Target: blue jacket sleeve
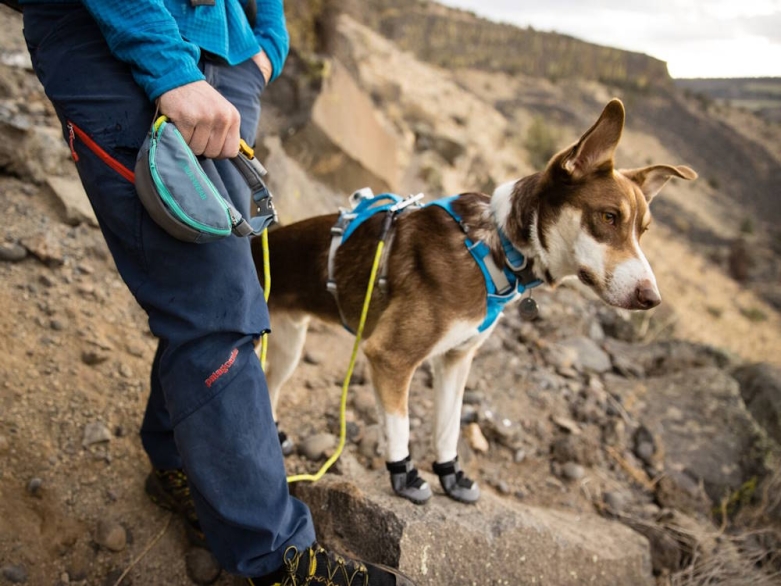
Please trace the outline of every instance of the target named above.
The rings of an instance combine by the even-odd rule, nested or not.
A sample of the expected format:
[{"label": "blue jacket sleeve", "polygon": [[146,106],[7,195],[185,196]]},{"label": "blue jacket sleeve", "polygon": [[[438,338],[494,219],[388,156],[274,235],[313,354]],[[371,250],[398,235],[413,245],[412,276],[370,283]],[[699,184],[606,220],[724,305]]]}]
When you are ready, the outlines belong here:
[{"label": "blue jacket sleeve", "polygon": [[95,19],[113,54],[120,60],[129,64],[135,80],[146,92],[150,100],[154,100],[167,91],[186,84],[205,79],[198,67],[200,48],[182,39],[177,24],[161,0],[135,0],[129,1],[81,0]]},{"label": "blue jacket sleeve", "polygon": [[275,79],[280,75],[289,51],[289,35],[287,30],[283,4],[283,0],[257,0],[257,18],[253,30],[258,43],[268,57],[273,67],[273,72],[271,80]]}]

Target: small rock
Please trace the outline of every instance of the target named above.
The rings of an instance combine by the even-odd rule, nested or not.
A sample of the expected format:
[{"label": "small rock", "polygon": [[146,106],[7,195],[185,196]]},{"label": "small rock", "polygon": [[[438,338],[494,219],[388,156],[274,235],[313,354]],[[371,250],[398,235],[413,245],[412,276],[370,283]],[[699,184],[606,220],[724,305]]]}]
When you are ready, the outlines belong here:
[{"label": "small rock", "polygon": [[18,262],[25,259],[27,256],[27,249],[24,247],[16,243],[0,243],[0,261],[11,262]]},{"label": "small rock", "polygon": [[42,274],[41,276],[40,274],[38,281],[45,287],[50,288],[54,286],[55,284],[54,280],[48,275],[44,274]]},{"label": "small rock", "polygon": [[2,568],[2,576],[11,583],[19,584],[17,583],[26,583],[28,579],[28,574],[26,568],[20,565],[9,565]]},{"label": "small rock", "polygon": [[568,462],[563,465],[561,469],[562,475],[566,479],[574,481],[580,480],[585,474],[585,469],[581,466],[573,462]]},{"label": "small rock", "polygon": [[485,437],[480,427],[477,423],[471,423],[467,426],[464,434],[470,446],[475,452],[482,453],[487,453],[490,447],[488,441]]},{"label": "small rock", "polygon": [[99,352],[92,350],[87,350],[82,352],[81,357],[83,363],[89,366],[93,366],[98,365],[108,360],[109,356],[105,353]]},{"label": "small rock", "polygon": [[377,423],[377,403],[373,391],[367,386],[356,386],[351,388],[352,405],[356,413],[365,421],[369,423]]},{"label": "small rock", "polygon": [[60,575],[60,582],[63,584],[69,584],[70,582],[70,577],[68,573],[63,571]]},{"label": "small rock", "polygon": [[85,223],[94,227],[98,226],[97,220],[80,180],[74,178],[49,176],[46,180],[49,197],[54,201],[63,221],[68,224],[74,226]]},{"label": "small rock", "polygon": [[[103,582],[103,586],[115,586],[115,585],[124,572],[120,567],[109,572],[106,576]],[[122,586],[132,586],[132,579],[127,575],[122,582]]]},{"label": "small rock", "polygon": [[299,452],[306,458],[312,461],[316,461],[321,459],[332,453],[338,444],[338,440],[333,434],[327,433],[319,433],[306,438],[299,446]]},{"label": "small rock", "polygon": [[100,546],[114,552],[118,552],[125,549],[127,542],[127,533],[124,527],[118,523],[102,520],[98,522],[95,538],[95,542]]},{"label": "small rock", "polygon": [[493,480],[488,483],[492,486],[502,495],[507,495],[511,493],[510,488],[507,482],[502,480]]},{"label": "small rock", "polygon": [[579,370],[603,373],[612,369],[612,363],[608,354],[592,339],[585,337],[575,337],[560,343],[561,347],[575,351],[577,358],[574,366]]},{"label": "small rock", "polygon": [[620,513],[625,509],[627,502],[627,498],[622,492],[612,491],[604,494],[603,498],[605,504],[612,513]]},{"label": "small rock", "polygon": [[380,426],[376,424],[367,426],[364,430],[363,435],[358,448],[360,454],[370,459],[377,457],[379,444],[380,444],[381,432]]},{"label": "small rock", "polygon": [[4,454],[7,453],[10,449],[10,443],[6,436],[2,435],[0,435],[0,454]]},{"label": "small rock", "polygon": [[471,423],[477,422],[479,418],[479,414],[477,409],[473,406],[468,404],[463,406],[460,421],[461,425],[465,425]]},{"label": "small rock", "polygon": [[361,426],[357,423],[353,421],[346,421],[346,440],[352,443],[356,444],[360,442],[362,438],[362,430]]},{"label": "small rock", "polygon": [[133,372],[131,368],[126,364],[124,363],[120,363],[118,370],[119,374],[124,378],[132,378],[133,376]]},{"label": "small rock", "polygon": [[44,232],[21,239],[21,244],[33,255],[40,261],[49,266],[60,266],[64,264],[64,258],[60,242],[56,238],[52,232]]},{"label": "small rock", "polygon": [[210,551],[206,549],[193,547],[188,551],[185,558],[187,574],[195,584],[206,586],[215,582],[219,576],[222,569],[219,563]]},{"label": "small rock", "polygon": [[66,328],[62,321],[56,319],[52,319],[50,323],[50,328],[55,331],[62,331]]},{"label": "small rock", "polygon": [[84,429],[84,435],[82,444],[85,448],[94,444],[111,441],[112,436],[111,432],[105,424],[99,421],[87,423]]},{"label": "small rock", "polygon": [[551,421],[563,429],[575,435],[581,435],[581,430],[577,423],[570,419],[563,417],[556,416],[552,416]]},{"label": "small rock", "polygon": [[653,443],[649,442],[642,442],[637,446],[635,454],[645,463],[651,465],[653,462],[653,456],[655,452],[655,448]]},{"label": "small rock", "polygon": [[521,463],[526,459],[527,455],[526,451],[523,449],[517,449],[512,460],[516,463]]},{"label": "small rock", "polygon": [[485,396],[483,392],[479,391],[470,390],[464,392],[463,403],[470,405],[479,405],[485,400]]},{"label": "small rock", "polygon": [[317,354],[313,353],[310,351],[306,351],[303,356],[303,360],[306,364],[315,365],[320,365],[322,362],[322,358]]},{"label": "small rock", "polygon": [[493,417],[486,417],[480,422],[480,426],[486,438],[492,441],[511,449],[515,448],[520,440],[521,431],[520,424],[513,422],[506,418],[500,419]]},{"label": "small rock", "polygon": [[42,487],[43,483],[42,479],[35,477],[28,482],[27,489],[28,493],[34,496],[40,496],[40,491]]}]

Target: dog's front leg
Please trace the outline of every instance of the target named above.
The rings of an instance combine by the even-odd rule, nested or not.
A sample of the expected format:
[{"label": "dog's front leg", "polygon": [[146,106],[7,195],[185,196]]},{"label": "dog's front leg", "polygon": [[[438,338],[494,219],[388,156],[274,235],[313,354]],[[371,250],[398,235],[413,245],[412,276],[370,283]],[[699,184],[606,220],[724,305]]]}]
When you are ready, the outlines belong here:
[{"label": "dog's front leg", "polygon": [[[265,374],[270,397],[274,421],[278,426],[277,405],[281,388],[294,372],[302,354],[310,317],[304,314],[293,314],[286,312],[276,311],[271,313],[271,321],[273,325],[273,331],[269,336],[268,356]],[[285,457],[293,452],[294,446],[292,442],[284,431],[278,430],[279,441]],[[260,344],[256,348],[256,352],[260,358]]]},{"label": "dog's front leg", "polygon": [[409,356],[397,350],[393,350],[394,346],[384,345],[373,336],[366,346],[365,353],[370,364],[371,376],[380,408],[386,439],[386,465],[390,475],[392,488],[396,494],[417,504],[424,504],[432,495],[430,487],[418,474],[409,456],[409,437],[408,394],[412,376],[417,365],[410,363]]},{"label": "dog's front leg", "polygon": [[452,350],[442,355],[436,356],[431,359],[433,369],[436,411],[434,437],[437,460],[432,467],[438,476],[442,487],[448,496],[460,502],[473,503],[477,501],[480,493],[478,485],[464,475],[459,466],[457,454],[457,447],[460,430],[461,410],[465,384],[477,346],[464,350]]}]

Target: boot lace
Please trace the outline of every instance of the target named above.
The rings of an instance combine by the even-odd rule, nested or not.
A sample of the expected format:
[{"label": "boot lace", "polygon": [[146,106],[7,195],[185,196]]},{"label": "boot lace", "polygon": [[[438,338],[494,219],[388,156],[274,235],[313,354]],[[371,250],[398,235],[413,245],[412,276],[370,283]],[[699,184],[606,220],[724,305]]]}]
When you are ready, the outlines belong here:
[{"label": "boot lace", "polygon": [[[327,551],[319,545],[315,545],[307,550],[299,552],[295,546],[288,547],[284,554],[285,577],[280,586],[307,586],[311,585],[334,586],[369,586],[369,579],[367,567],[360,563]],[[308,563],[308,567],[300,567],[305,557]]]}]

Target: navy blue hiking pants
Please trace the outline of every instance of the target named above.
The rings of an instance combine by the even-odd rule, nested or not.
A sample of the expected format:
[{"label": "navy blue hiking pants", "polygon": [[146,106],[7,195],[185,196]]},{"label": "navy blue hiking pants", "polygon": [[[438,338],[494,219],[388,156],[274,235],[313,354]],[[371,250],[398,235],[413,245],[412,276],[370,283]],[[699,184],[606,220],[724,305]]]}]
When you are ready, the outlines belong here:
[{"label": "navy blue hiking pants", "polygon": [[[120,275],[148,315],[151,331],[160,341],[152,369],[150,397],[142,427],[142,442],[154,467],[165,469],[183,467],[188,475],[200,522],[212,551],[226,569],[238,575],[263,575],[280,567],[287,546],[309,547],[315,536],[307,506],[289,495],[283,460],[272,415],[265,380],[253,348],[253,340],[268,328],[268,315],[250,251],[249,239],[232,237],[204,245],[177,241],[157,226],[143,208],[125,169],[133,170],[138,151],[153,120],[154,106],[135,82],[128,66],[113,57],[91,15],[80,4],[27,5],[24,14],[25,35],[37,74],[62,123],[65,138],[71,143],[78,171]],[[266,83],[252,60],[233,67],[204,60],[200,65],[209,83],[237,107],[241,116],[241,136],[253,145],[260,112],[259,97]],[[223,185],[236,207],[248,216],[250,192],[229,161],[206,161],[204,167],[214,183]]]}]

